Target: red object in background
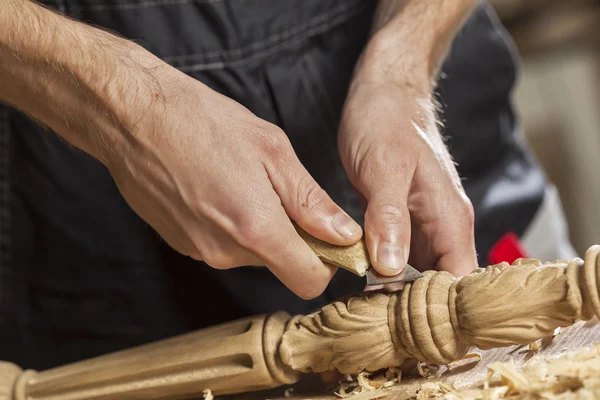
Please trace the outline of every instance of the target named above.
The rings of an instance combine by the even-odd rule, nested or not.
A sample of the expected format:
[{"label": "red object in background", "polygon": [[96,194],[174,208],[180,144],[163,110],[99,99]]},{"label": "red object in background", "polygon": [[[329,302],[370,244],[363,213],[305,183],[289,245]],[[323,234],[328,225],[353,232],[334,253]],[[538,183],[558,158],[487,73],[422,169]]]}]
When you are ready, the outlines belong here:
[{"label": "red object in background", "polygon": [[528,258],[528,256],[521,244],[517,235],[511,232],[509,232],[502,236],[491,249],[488,254],[488,261],[491,265],[503,262],[507,262],[511,264],[519,258]]}]

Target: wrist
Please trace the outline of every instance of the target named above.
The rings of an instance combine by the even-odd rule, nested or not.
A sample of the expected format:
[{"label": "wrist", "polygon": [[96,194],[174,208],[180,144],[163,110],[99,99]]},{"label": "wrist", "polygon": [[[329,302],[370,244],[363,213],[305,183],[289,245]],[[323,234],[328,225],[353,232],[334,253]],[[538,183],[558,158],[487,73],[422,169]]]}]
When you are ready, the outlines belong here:
[{"label": "wrist", "polygon": [[422,50],[424,46],[420,49],[413,43],[404,39],[397,33],[392,35],[382,29],[376,33],[369,42],[362,53],[355,69],[352,86],[364,84],[378,86],[391,84],[414,93],[417,97],[429,97],[433,91],[434,77],[429,66],[430,60],[427,53]]},{"label": "wrist", "polygon": [[448,2],[441,0],[381,0],[373,21],[372,36],[360,59],[355,72],[355,80],[376,84],[393,83],[413,90],[424,95],[431,95],[442,63],[455,35],[479,0],[459,0]]}]

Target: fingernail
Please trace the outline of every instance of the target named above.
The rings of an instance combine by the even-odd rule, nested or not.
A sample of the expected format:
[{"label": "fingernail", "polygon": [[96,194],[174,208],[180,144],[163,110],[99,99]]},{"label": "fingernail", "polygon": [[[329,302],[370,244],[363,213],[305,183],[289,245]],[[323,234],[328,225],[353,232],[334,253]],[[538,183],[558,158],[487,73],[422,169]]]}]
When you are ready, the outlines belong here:
[{"label": "fingernail", "polygon": [[361,227],[357,223],[344,213],[339,213],[334,217],[333,222],[333,226],[339,235],[345,238],[351,237],[356,235],[361,232]]},{"label": "fingernail", "polygon": [[377,263],[382,267],[389,270],[394,273],[400,272],[404,267],[406,262],[403,248],[391,245],[386,244],[382,244],[378,246],[377,253]]}]

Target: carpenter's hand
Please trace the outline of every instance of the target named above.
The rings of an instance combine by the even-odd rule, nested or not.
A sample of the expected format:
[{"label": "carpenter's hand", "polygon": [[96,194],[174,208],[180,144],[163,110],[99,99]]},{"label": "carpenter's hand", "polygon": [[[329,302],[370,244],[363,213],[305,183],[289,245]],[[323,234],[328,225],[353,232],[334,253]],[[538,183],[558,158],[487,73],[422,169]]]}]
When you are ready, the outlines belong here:
[{"label": "carpenter's hand", "polygon": [[14,0],[6,4],[6,12],[0,12],[0,36],[12,39],[0,46],[0,98],[47,125],[68,142],[98,159],[107,167],[128,204],[175,249],[219,269],[248,265],[266,266],[295,293],[304,298],[311,298],[321,294],[335,271],[323,264],[297,233],[289,218],[318,238],[336,244],[354,244],[362,235],[362,229],[340,209],[315,182],[298,160],[284,132],[254,115],[247,109],[170,66],[138,45],[101,30],[61,16],[30,1]]},{"label": "carpenter's hand", "polygon": [[463,190],[456,170],[436,128],[432,102],[428,99],[421,99],[410,87],[389,83],[355,83],[351,89],[344,109],[339,136],[341,156],[350,179],[366,201],[365,232],[368,247],[375,269],[383,275],[394,275],[403,269],[407,261],[421,270],[430,269],[444,270],[460,276],[469,273],[477,266],[473,230],[473,209]]},{"label": "carpenter's hand", "polygon": [[355,243],[362,235],[362,229],[336,205],[313,179],[299,161],[285,133],[273,124],[264,121],[236,102],[215,92],[204,85],[170,68],[157,70],[155,77],[160,84],[161,93],[159,100],[150,105],[145,115],[132,134],[133,143],[127,152],[114,152],[107,164],[122,194],[133,209],[154,228],[176,250],[221,270],[245,265],[266,266],[285,284],[299,296],[306,299],[316,297],[324,290],[334,273],[334,269],[322,263],[296,232],[290,218],[311,234],[325,241],[342,245]]}]

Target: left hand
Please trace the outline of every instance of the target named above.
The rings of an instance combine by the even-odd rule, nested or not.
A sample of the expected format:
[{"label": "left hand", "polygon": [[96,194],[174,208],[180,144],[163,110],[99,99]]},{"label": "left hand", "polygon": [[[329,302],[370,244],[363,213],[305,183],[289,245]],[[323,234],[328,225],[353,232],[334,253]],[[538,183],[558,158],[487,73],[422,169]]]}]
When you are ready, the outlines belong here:
[{"label": "left hand", "polygon": [[382,275],[394,275],[400,272],[407,262],[421,270],[430,269],[445,270],[457,276],[468,274],[477,267],[474,239],[474,215],[473,208],[463,189],[457,171],[437,129],[433,104],[429,96],[408,85],[390,82],[360,82],[355,79],[350,89],[343,113],[338,137],[341,157],[350,180],[366,201],[365,228],[366,242],[374,268]]}]

